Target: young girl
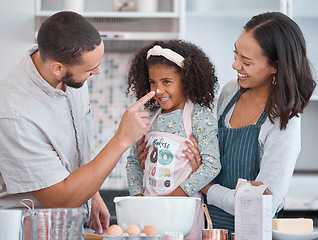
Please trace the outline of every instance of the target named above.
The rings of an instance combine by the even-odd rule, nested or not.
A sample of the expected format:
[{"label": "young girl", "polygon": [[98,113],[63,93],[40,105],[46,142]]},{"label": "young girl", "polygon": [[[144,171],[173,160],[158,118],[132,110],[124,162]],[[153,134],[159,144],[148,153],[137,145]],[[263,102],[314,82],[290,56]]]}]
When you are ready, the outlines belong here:
[{"label": "young girl", "polygon": [[[197,197],[201,197],[200,190],[217,176],[221,168],[219,156],[216,119],[212,114],[213,102],[216,89],[217,79],[213,66],[206,55],[195,45],[183,41],[174,40],[166,42],[155,42],[143,48],[137,53],[132,61],[128,77],[128,84],[127,95],[131,90],[138,99],[150,91],[155,91],[155,97],[145,105],[150,113],[151,129],[145,137],[145,142],[149,151],[143,164],[137,150],[141,142],[135,144],[132,148],[127,160],[127,170],[129,191],[132,196],[141,195],[167,195]],[[201,233],[204,226],[204,217],[200,202],[197,203],[196,218],[191,232],[187,235],[186,239],[202,239]],[[192,148],[191,141],[198,147],[200,154],[191,156],[187,150]],[[192,166],[189,160],[203,162],[198,169],[193,172]],[[191,134],[196,138],[196,143]]]}]

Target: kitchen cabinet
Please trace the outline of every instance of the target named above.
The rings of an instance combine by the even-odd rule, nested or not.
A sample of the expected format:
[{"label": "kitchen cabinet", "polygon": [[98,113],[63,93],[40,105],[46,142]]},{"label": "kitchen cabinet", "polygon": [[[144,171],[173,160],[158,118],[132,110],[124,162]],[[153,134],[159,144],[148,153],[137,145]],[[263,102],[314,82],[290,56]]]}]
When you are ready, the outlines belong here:
[{"label": "kitchen cabinet", "polygon": [[306,174],[310,173],[318,176],[318,165],[317,161],[318,151],[317,145],[318,127],[317,121],[318,115],[318,100],[312,100],[305,109],[301,119],[301,149],[300,154],[297,160],[295,170],[296,173],[302,173]]},{"label": "kitchen cabinet", "polygon": [[[70,0],[36,0],[36,30],[41,25],[46,18],[58,11],[65,10],[73,10],[78,12],[92,22],[100,32],[104,40],[156,40],[179,39],[184,37],[184,32],[185,28],[184,21],[184,13],[185,5],[184,0],[97,0],[77,0],[71,1],[73,5],[69,6],[64,5]],[[130,8],[121,7],[125,3],[131,4]],[[147,8],[147,4],[152,4],[153,8]],[[119,8],[125,10],[120,12]],[[143,9],[139,8],[143,5]]]},{"label": "kitchen cabinet", "polygon": [[[318,34],[317,30],[318,18],[318,8],[317,1],[313,0],[287,0],[287,13],[300,27],[304,35],[307,45],[307,53],[312,69],[313,77],[318,84]],[[308,173],[318,174],[317,156],[318,156],[317,142],[318,130],[317,120],[318,116],[318,88],[317,86],[307,107],[302,115],[302,147],[299,158],[298,158],[295,171],[302,173]]]},{"label": "kitchen cabinet", "polygon": [[[318,5],[316,0],[305,0],[307,1],[299,0],[288,0],[288,15],[293,18],[294,21],[298,23],[303,32],[307,45],[308,57],[312,66],[314,79],[318,82],[318,34],[317,30],[318,18]],[[318,88],[317,86],[312,97],[311,96],[311,100],[318,101]]]}]

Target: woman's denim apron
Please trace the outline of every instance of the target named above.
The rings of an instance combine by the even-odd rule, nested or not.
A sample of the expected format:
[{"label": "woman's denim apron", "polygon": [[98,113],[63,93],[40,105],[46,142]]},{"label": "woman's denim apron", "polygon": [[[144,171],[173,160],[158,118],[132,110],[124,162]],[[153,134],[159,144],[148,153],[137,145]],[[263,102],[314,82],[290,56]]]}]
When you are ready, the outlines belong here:
[{"label": "woman's denim apron", "polygon": [[[264,110],[256,124],[250,125],[237,129],[227,128],[224,123],[226,115],[242,94],[239,89],[226,107],[218,122],[218,137],[222,169],[220,173],[213,181],[213,183],[218,184],[231,189],[235,189],[238,179],[241,178],[246,179],[251,181],[255,180],[260,170],[260,161],[259,144],[258,139],[261,126],[264,122],[267,116]],[[213,223],[213,228],[220,229],[228,229],[229,235],[234,232],[234,216],[229,214],[222,210],[212,205],[208,205],[209,212]]]}]

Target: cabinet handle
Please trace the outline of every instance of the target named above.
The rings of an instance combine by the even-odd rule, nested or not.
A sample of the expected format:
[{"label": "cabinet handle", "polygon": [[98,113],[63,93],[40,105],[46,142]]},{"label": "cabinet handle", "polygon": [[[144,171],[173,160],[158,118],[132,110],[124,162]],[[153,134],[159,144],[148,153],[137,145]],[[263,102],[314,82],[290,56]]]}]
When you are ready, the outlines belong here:
[{"label": "cabinet handle", "polygon": [[101,34],[101,38],[104,39],[124,39],[124,35],[116,34]]}]

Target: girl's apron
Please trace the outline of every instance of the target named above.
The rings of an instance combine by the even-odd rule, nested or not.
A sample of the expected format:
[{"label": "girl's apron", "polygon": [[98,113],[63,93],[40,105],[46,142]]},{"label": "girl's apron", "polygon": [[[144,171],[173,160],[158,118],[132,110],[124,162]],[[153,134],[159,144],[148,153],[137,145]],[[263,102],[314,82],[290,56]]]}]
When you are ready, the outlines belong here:
[{"label": "girl's apron", "polygon": [[[239,89],[226,107],[218,122],[218,136],[222,170],[218,176],[213,181],[213,183],[218,184],[231,189],[235,189],[238,179],[241,178],[246,179],[251,181],[255,180],[260,170],[260,156],[258,139],[261,126],[264,122],[266,120],[267,114],[264,110],[256,124],[236,129],[228,128],[225,125],[225,116],[242,94]],[[229,214],[222,210],[212,205],[208,205],[209,210],[214,228],[224,229],[228,229],[229,235],[234,232],[234,216]]]},{"label": "girl's apron", "polygon": [[[151,132],[146,135],[145,139],[149,148],[149,150],[145,164],[144,178],[145,186],[144,195],[149,195],[153,196],[160,195],[168,195],[178,187],[189,177],[192,172],[192,165],[182,151],[188,148],[185,141],[192,142],[189,138],[192,133],[191,118],[192,112],[194,105],[191,101],[187,101],[183,111],[183,120],[186,138],[171,133],[161,132]],[[190,233],[184,239],[202,239],[202,230],[204,227],[204,218],[201,201],[197,201],[196,206],[196,212],[193,227]],[[161,107],[150,119],[152,124],[154,120],[162,110]],[[202,197],[201,191],[192,197]]]}]

